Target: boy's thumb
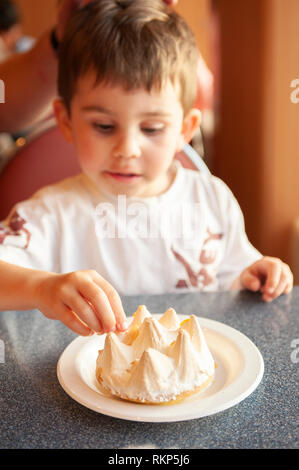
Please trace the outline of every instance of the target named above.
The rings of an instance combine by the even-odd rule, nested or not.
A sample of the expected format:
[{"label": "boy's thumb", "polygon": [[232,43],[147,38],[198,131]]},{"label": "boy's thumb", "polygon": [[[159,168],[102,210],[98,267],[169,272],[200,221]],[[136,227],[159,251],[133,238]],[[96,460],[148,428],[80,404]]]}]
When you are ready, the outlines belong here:
[{"label": "boy's thumb", "polygon": [[260,289],[261,285],[260,280],[248,270],[245,270],[242,275],[241,277],[241,281],[245,288],[246,288],[253,291],[257,291]]}]

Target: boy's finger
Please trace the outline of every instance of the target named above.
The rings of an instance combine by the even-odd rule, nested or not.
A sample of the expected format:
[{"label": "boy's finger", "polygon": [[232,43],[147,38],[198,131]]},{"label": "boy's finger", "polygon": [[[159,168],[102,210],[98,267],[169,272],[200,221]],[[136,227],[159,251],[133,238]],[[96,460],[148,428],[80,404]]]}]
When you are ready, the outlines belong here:
[{"label": "boy's finger", "polygon": [[103,327],[102,332],[108,332],[116,330],[116,319],[108,298],[103,288],[99,287],[96,283],[88,281],[80,287],[80,293],[83,297],[87,299],[88,301],[93,307],[95,315],[98,317]]},{"label": "boy's finger", "polygon": [[293,281],[293,276],[291,271],[288,265],[282,263],[282,267],[280,279],[278,286],[276,287],[271,295],[265,296],[270,300],[280,296],[280,295],[289,293],[292,289]]},{"label": "boy's finger", "polygon": [[266,280],[263,288],[263,292],[267,295],[272,295],[277,287],[279,286],[281,276],[282,272],[282,264],[283,263],[274,261],[270,260],[272,261],[265,261],[267,264],[267,269]]},{"label": "boy's finger", "polygon": [[285,293],[286,287],[287,289],[288,282],[287,278],[284,272],[282,270],[280,280],[277,286],[273,291],[274,292],[270,293],[265,292],[263,298],[266,301],[270,301],[278,297],[282,294]]},{"label": "boy's finger", "polygon": [[67,302],[67,307],[77,315],[77,317],[92,330],[98,333],[103,332],[103,327],[101,322],[99,318],[96,314],[93,308],[91,303],[78,292],[74,288],[74,291]]},{"label": "boy's finger", "polygon": [[287,283],[286,279],[282,279],[278,287],[275,290],[273,294],[273,298],[274,298],[278,297],[284,293],[285,293],[286,287],[287,287]]},{"label": "boy's finger", "polygon": [[67,306],[62,306],[60,312],[56,312],[59,314],[59,320],[63,323],[64,323],[66,327],[70,329],[75,333],[81,336],[89,336],[93,334],[93,331],[78,318],[74,312],[70,310]]},{"label": "boy's finger", "polygon": [[116,325],[116,329],[123,331],[127,329],[127,324],[126,315],[124,311],[120,296],[116,290],[103,278],[96,273],[93,275],[93,279],[96,284],[103,289],[106,294],[115,317]]},{"label": "boy's finger", "polygon": [[114,290],[109,290],[106,293],[113,311],[116,319],[116,329],[122,331],[126,330],[127,328],[127,322],[125,312],[124,312],[120,297],[118,293],[113,289]]},{"label": "boy's finger", "polygon": [[283,264],[283,268],[285,273],[286,273],[287,283],[284,294],[285,293],[289,293],[292,290],[294,281],[294,277],[292,272],[290,268],[287,264]]},{"label": "boy's finger", "polygon": [[241,281],[245,288],[246,288],[253,291],[257,291],[260,289],[261,285],[261,283],[258,277],[252,272],[248,269],[243,272],[241,277]]}]

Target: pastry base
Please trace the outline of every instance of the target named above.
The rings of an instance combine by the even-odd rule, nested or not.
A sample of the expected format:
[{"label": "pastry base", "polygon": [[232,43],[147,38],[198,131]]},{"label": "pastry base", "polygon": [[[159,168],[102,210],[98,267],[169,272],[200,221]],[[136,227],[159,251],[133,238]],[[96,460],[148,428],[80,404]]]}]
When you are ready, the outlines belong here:
[{"label": "pastry base", "polygon": [[197,387],[189,391],[182,392],[176,396],[176,398],[171,400],[158,402],[144,401],[137,399],[133,399],[125,395],[116,393],[111,391],[109,387],[104,384],[101,374],[101,368],[97,368],[96,373],[96,377],[101,386],[110,393],[115,396],[121,399],[135,403],[143,404],[148,405],[170,405],[177,404],[192,395],[201,392],[209,386],[215,375],[210,376],[204,383]]}]

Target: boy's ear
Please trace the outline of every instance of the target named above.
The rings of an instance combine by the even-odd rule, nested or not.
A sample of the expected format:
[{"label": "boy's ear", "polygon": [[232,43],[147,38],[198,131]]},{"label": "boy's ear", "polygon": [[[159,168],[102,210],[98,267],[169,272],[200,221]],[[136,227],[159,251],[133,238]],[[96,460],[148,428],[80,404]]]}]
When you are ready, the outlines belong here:
[{"label": "boy's ear", "polygon": [[201,113],[199,109],[193,108],[187,113],[183,121],[181,133],[180,145],[180,149],[181,151],[184,146],[184,145],[190,142],[196,130],[200,124],[201,120]]},{"label": "boy's ear", "polygon": [[71,143],[73,142],[72,131],[69,114],[64,102],[60,99],[55,99],[53,103],[53,109],[56,119],[59,128],[67,142]]}]

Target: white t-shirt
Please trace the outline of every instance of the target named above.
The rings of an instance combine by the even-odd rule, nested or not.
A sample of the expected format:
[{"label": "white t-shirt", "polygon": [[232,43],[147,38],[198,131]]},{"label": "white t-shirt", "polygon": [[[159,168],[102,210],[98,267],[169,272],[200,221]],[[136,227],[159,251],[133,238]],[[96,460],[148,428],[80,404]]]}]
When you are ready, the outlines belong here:
[{"label": "white t-shirt", "polygon": [[262,256],[250,243],[245,233],[243,216],[237,201],[226,185],[218,178],[202,172],[186,169],[177,163],[176,177],[168,191],[157,197],[143,198],[129,198],[105,194],[83,173],[39,190],[33,197],[15,206],[6,221],[0,223],[0,259],[21,266],[60,273],[93,268],[106,279],[122,295],[154,294],[173,292],[227,290],[244,269]]}]

